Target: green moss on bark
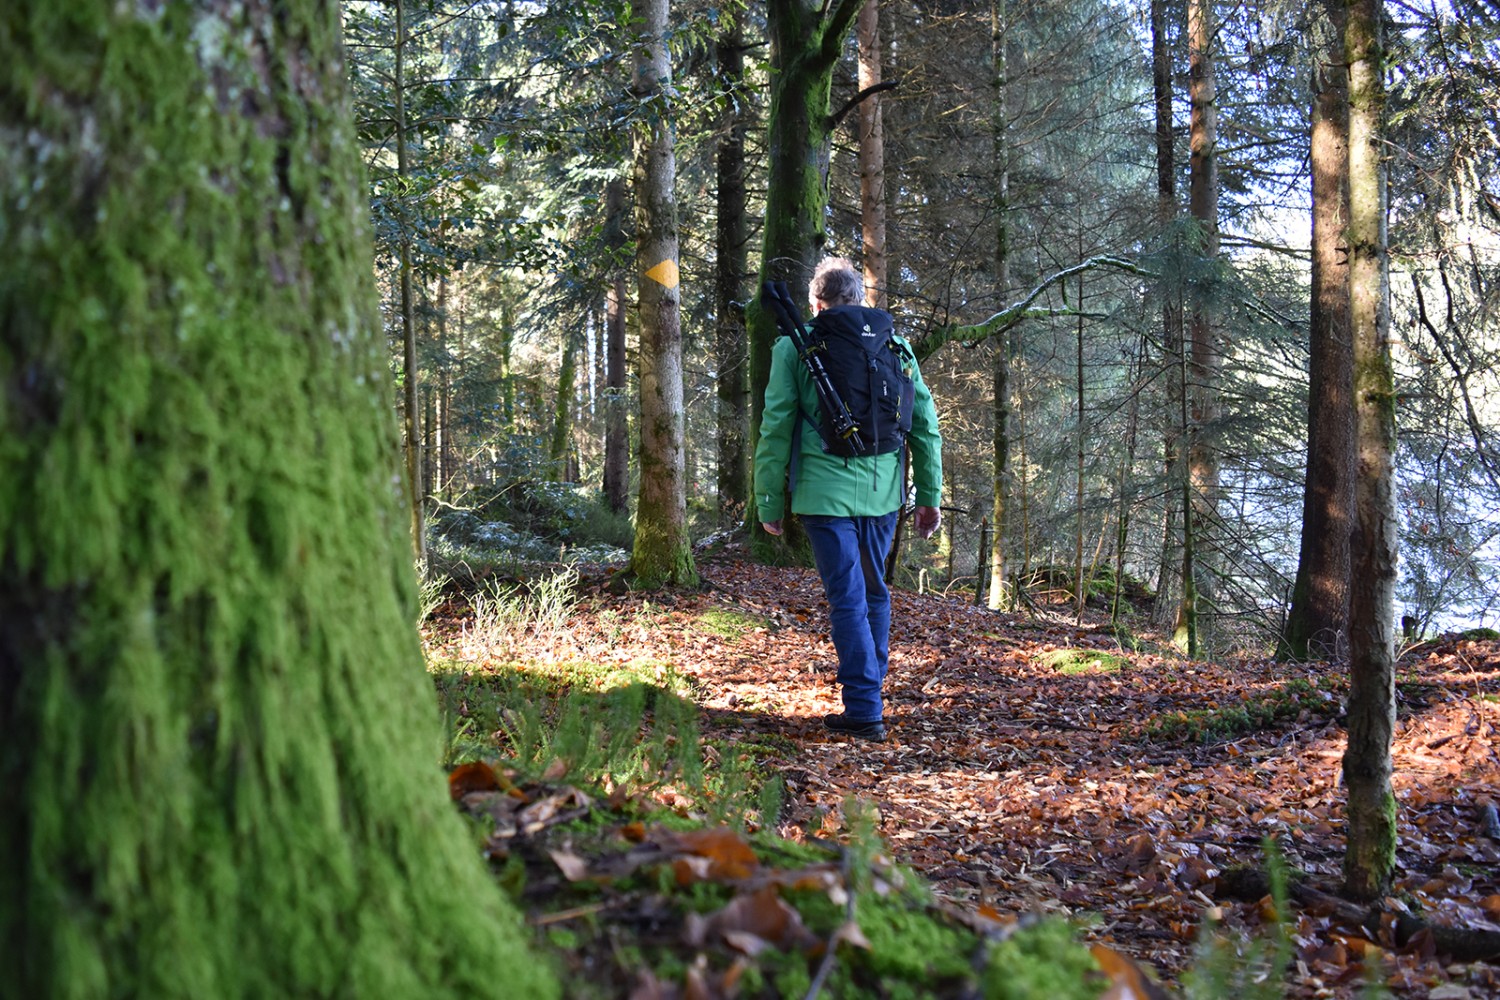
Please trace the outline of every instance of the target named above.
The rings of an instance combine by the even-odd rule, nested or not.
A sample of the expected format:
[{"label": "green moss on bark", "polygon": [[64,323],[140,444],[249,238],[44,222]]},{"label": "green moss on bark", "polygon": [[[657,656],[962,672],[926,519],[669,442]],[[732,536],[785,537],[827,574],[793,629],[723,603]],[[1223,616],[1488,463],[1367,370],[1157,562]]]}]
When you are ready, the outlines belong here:
[{"label": "green moss on bark", "polygon": [[373,308],[367,216],[339,60],[337,10],[322,4],[117,5],[99,0],[21,0],[0,14],[0,364],[0,732],[0,962],[7,996],[476,996],[503,984],[518,996],[554,995],[551,973],[530,959],[518,915],[491,885],[448,802],[438,767],[438,723],[412,622],[415,590],[399,497],[395,439]]}]

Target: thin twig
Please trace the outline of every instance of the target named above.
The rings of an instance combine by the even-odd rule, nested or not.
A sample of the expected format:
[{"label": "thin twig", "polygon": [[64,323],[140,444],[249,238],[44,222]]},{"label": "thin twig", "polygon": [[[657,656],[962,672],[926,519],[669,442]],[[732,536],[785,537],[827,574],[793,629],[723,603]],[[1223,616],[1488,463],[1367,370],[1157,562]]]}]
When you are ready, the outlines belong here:
[{"label": "thin twig", "polygon": [[[805,996],[805,1000],[816,1000],[826,979],[831,973],[837,959],[837,947],[841,928],[836,928],[828,941],[824,956]],[[840,864],[847,896],[846,907],[846,923],[853,922],[855,915],[855,896],[851,871],[850,853],[847,848],[839,846]]]}]

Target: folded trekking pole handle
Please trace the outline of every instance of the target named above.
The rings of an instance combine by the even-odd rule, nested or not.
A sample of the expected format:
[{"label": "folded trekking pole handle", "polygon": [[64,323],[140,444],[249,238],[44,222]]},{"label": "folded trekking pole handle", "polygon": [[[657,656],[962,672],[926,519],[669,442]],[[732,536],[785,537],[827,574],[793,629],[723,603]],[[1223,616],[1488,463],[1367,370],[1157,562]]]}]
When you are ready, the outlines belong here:
[{"label": "folded trekking pole handle", "polygon": [[859,433],[859,426],[832,381],[816,346],[811,343],[800,313],[784,282],[767,280],[762,286],[762,303],[770,309],[780,330],[790,338],[800,358],[810,375],[823,413],[828,415],[831,428],[838,437],[848,440],[856,453],[863,453],[865,446]]}]

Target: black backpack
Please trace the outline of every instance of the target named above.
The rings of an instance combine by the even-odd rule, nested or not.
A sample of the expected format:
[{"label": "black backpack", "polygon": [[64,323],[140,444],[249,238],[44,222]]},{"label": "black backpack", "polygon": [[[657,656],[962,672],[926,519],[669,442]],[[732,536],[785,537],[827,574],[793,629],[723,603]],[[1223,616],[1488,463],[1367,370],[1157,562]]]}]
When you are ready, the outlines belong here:
[{"label": "black backpack", "polygon": [[835,306],[820,312],[808,326],[808,352],[817,354],[847,412],[845,422],[851,417],[859,432],[839,434],[827,406],[820,406],[820,420],[817,427],[825,453],[846,457],[886,454],[901,449],[912,426],[915,386],[912,375],[916,362],[908,347],[894,337],[892,315],[882,310],[860,306]]}]

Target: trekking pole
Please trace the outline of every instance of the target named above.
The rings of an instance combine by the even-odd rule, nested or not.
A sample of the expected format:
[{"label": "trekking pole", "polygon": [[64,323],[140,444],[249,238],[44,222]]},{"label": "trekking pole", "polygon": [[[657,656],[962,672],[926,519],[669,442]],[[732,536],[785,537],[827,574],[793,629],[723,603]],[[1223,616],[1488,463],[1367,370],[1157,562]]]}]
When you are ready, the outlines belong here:
[{"label": "trekking pole", "polygon": [[762,290],[762,304],[770,309],[781,332],[790,337],[799,357],[811,376],[821,411],[829,417],[829,424],[838,437],[849,441],[856,454],[863,454],[865,446],[859,433],[859,426],[834,385],[820,355],[821,345],[814,344],[803,323],[800,312],[792,299],[784,282],[765,281]]}]

